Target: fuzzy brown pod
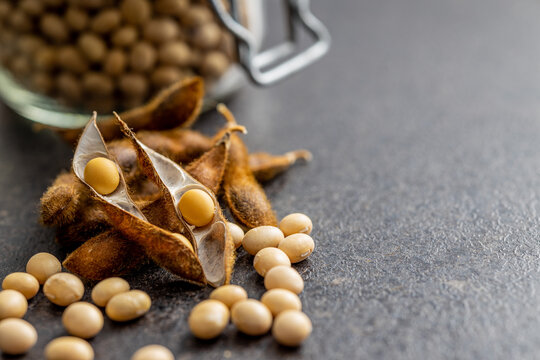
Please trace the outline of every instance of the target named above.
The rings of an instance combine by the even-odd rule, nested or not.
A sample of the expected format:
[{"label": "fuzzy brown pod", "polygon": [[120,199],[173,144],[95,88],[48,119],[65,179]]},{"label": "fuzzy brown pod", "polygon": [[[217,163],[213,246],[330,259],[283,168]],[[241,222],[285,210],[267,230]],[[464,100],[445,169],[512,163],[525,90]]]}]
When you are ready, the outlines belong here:
[{"label": "fuzzy brown pod", "polygon": [[249,166],[255,177],[259,182],[266,182],[272,180],[280,174],[284,172],[296,163],[297,161],[302,160],[308,162],[312,160],[312,154],[307,150],[300,149],[286,153],[282,155],[274,155],[264,152],[253,153],[249,155]]},{"label": "fuzzy brown pod", "polygon": [[[198,256],[208,283],[214,286],[219,286],[229,282],[234,262],[234,244],[217,200],[213,192],[197,181],[177,164],[168,158],[156,152],[139,141],[134,134],[117,114],[117,120],[126,136],[131,140],[137,151],[141,167],[148,177],[158,185],[163,195],[163,204],[161,208],[164,217],[172,217],[171,213],[176,214],[177,218],[189,231],[188,237],[191,241]],[[187,223],[183,218],[177,206],[183,194],[192,189],[200,189],[210,196],[214,204],[214,216],[206,226],[196,227]]]},{"label": "fuzzy brown pod", "polygon": [[203,285],[206,281],[202,266],[197,257],[190,248],[181,241],[172,233],[148,222],[145,216],[130,197],[122,173],[117,165],[120,177],[119,186],[110,195],[102,195],[98,193],[84,181],[84,169],[90,160],[97,157],[103,157],[114,161],[107,149],[105,142],[99,131],[96,121],[96,113],[84,130],[76,149],[73,161],[73,170],[75,174],[88,188],[96,200],[100,202],[112,226],[126,239],[138,244],[151,259],[172,273],[188,281]]},{"label": "fuzzy brown pod", "polygon": [[84,187],[80,183],[71,173],[62,173],[56,178],[54,182],[44,194],[41,199],[40,220],[44,225],[63,225],[71,223],[75,218],[80,207],[84,191]]},{"label": "fuzzy brown pod", "polygon": [[63,266],[71,272],[91,280],[101,280],[113,276],[118,276],[127,274],[136,269],[143,263],[146,258],[144,249],[135,242],[125,239],[122,234],[114,230],[107,230],[91,238],[70,254],[63,262]]},{"label": "fuzzy brown pod", "polygon": [[[199,115],[203,103],[204,93],[204,81],[199,77],[191,77],[173,84],[166,88],[144,105],[121,113],[122,119],[135,131],[143,129],[148,130],[158,130],[169,129],[177,127],[190,127]],[[114,116],[103,119],[99,123],[99,128],[102,136],[106,141],[121,137],[121,132],[116,124]],[[64,130],[56,129],[65,140],[73,143],[77,141],[82,129],[76,129]]]},{"label": "fuzzy brown pod", "polygon": [[[277,220],[270,203],[263,189],[254,176],[249,167],[249,157],[247,148],[240,137],[235,134],[231,134],[231,146],[229,158],[230,167],[229,165],[225,173],[223,186],[225,198],[233,216],[243,224],[250,228],[266,225],[277,226]],[[220,113],[226,118],[229,123],[236,123],[233,115],[225,105],[219,104],[217,108]]]}]

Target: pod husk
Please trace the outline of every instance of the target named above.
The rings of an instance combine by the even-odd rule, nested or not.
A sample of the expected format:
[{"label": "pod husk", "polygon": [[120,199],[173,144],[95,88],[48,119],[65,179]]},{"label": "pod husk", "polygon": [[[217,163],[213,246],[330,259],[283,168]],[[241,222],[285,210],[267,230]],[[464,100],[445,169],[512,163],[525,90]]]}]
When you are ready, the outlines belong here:
[{"label": "pod husk", "polygon": [[[236,134],[231,134],[231,145],[229,159],[230,164],[225,173],[223,185],[225,199],[234,217],[240,222],[249,228],[252,228],[265,225],[277,226],[277,220],[270,203],[264,191],[261,186],[256,180],[249,167],[249,157],[247,148],[240,137]],[[223,104],[218,104],[218,111],[226,118],[229,123],[236,123],[232,114]]]},{"label": "pod husk", "polygon": [[206,283],[203,269],[196,255],[170,232],[151,224],[129,196],[125,181],[118,165],[120,177],[120,183],[115,191],[108,195],[102,195],[98,193],[84,181],[84,169],[88,161],[96,157],[104,157],[114,160],[108,152],[105,142],[98,129],[96,122],[96,113],[85,128],[77,146],[73,162],[73,170],[79,180],[87,186],[96,200],[101,203],[111,224],[124,238],[133,242],[140,246],[148,256],[158,264],[174,274],[188,281],[202,285]]},{"label": "pod husk", "polygon": [[[187,127],[191,126],[198,116],[202,107],[204,95],[204,82],[202,78],[198,77],[192,77],[178,82],[163,90],[146,104],[142,106],[121,113],[123,119],[132,128],[136,131],[141,129],[150,130],[161,130],[174,128],[179,126],[183,127]],[[106,141],[121,137],[121,133],[116,125],[114,115],[100,121],[98,126],[103,137]],[[75,129],[65,130],[57,129],[60,135],[66,140],[70,142],[75,142],[81,133],[81,129]]]},{"label": "pod husk", "polygon": [[127,274],[140,266],[146,258],[144,249],[132,241],[124,239],[122,234],[113,230],[109,230],[91,238],[66,257],[62,265],[71,272],[91,280],[101,280],[113,276],[118,276]]},{"label": "pod husk", "polygon": [[[177,218],[188,230],[189,236],[186,236],[192,243],[199,257],[207,282],[213,286],[220,286],[229,282],[234,262],[234,246],[231,235],[227,228],[220,206],[212,191],[197,181],[186,171],[170,159],[156,152],[139,141],[134,134],[117,114],[117,120],[124,133],[131,141],[137,151],[141,168],[146,175],[157,184],[163,195],[163,205],[160,212],[164,218],[172,218],[175,213]],[[185,222],[177,207],[178,202],[183,194],[190,189],[199,189],[204,191],[213,199],[215,206],[214,218],[209,224],[203,227],[195,227]]]},{"label": "pod husk", "polygon": [[274,155],[264,152],[253,153],[249,155],[249,166],[258,182],[268,182],[287,170],[298,161],[301,160],[308,162],[312,160],[312,154],[307,150],[300,149],[300,150],[291,151],[281,155]]},{"label": "pod husk", "polygon": [[40,201],[41,206],[40,211],[40,221],[44,224],[50,226],[54,225],[59,226],[70,224],[74,221],[85,193],[84,188],[72,173],[61,173],[43,195]]}]

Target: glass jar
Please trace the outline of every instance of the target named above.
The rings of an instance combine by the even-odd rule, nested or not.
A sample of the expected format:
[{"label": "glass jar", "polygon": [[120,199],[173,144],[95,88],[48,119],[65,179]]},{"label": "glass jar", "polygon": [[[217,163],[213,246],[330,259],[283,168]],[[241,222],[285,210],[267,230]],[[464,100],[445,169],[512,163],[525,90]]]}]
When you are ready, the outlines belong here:
[{"label": "glass jar", "polygon": [[[221,100],[235,91],[245,82],[242,66],[256,83],[267,85],[299,70],[298,58],[276,67],[274,74],[260,71],[285,54],[283,46],[263,54],[259,53],[264,33],[262,0],[184,0],[0,0],[0,96],[8,106],[24,117],[43,124],[60,128],[79,128],[87,122],[90,111],[107,114],[114,110],[121,111],[141,105],[160,90],[186,77],[198,75],[205,79],[208,97],[214,101]],[[291,19],[301,19],[303,23],[312,21],[308,0],[289,0],[289,10],[307,13],[306,18],[291,15]],[[312,53],[310,58],[318,58],[327,51],[327,45],[316,54]],[[304,66],[310,62],[307,55],[299,58]]]}]

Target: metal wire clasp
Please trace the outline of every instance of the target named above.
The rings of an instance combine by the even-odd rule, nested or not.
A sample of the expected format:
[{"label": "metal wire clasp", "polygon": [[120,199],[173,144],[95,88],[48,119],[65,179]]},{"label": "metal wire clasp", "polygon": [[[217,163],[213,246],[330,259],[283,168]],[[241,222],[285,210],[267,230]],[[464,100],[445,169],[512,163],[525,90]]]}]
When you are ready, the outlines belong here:
[{"label": "metal wire clasp", "polygon": [[[230,12],[226,8],[223,0],[208,0],[224,26],[236,37],[239,62],[256,84],[265,86],[273,84],[301,70],[319,59],[328,52],[331,41],[330,34],[322,22],[313,15],[310,9],[310,0],[284,0],[289,14],[288,33],[287,40],[283,43],[258,53],[257,42],[252,32],[240,23],[239,0],[229,0]],[[307,48],[290,57],[298,48],[298,28],[303,28],[315,41]]]}]

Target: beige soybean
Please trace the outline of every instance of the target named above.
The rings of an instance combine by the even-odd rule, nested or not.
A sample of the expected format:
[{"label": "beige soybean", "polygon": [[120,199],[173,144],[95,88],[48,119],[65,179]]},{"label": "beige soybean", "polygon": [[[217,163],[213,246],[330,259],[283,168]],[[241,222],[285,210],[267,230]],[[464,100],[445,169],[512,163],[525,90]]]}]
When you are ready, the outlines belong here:
[{"label": "beige soybean", "polygon": [[32,20],[29,15],[22,11],[17,9],[12,12],[9,17],[8,20],[12,27],[18,32],[28,32],[32,30],[33,25]]},{"label": "beige soybean", "polygon": [[156,61],[157,55],[156,51],[153,46],[148,43],[144,42],[140,42],[133,47],[130,53],[130,64],[132,69],[138,72],[144,72],[150,70],[154,65]]},{"label": "beige soybean", "polygon": [[286,289],[291,291],[296,294],[301,293],[304,287],[304,282],[300,275],[296,270],[289,266],[280,265],[273,268],[268,271],[265,277],[264,282],[265,288],[268,290],[279,288]]},{"label": "beige soybean", "polygon": [[93,302],[98,306],[105,307],[110,299],[114,296],[118,294],[126,292],[130,290],[130,286],[128,282],[122,278],[116,277],[112,277],[103,280],[96,284],[91,293],[91,297]]},{"label": "beige soybean", "polygon": [[29,15],[33,16],[37,16],[43,13],[44,8],[43,4],[41,0],[21,0],[19,3],[19,7],[25,12]]},{"label": "beige soybean", "polygon": [[24,320],[15,318],[0,320],[0,351],[5,354],[16,355],[24,354],[34,346],[37,341],[38,336],[35,329],[31,324]]},{"label": "beige soybean", "polygon": [[76,7],[72,6],[67,9],[65,16],[65,20],[67,25],[72,29],[79,32],[85,29],[89,22],[88,13]]},{"label": "beige soybean", "polygon": [[304,260],[311,255],[314,249],[314,242],[310,235],[299,233],[297,234],[293,234],[286,237],[281,241],[278,247],[280,249],[289,257],[292,263],[297,263]]},{"label": "beige soybean", "polygon": [[103,157],[97,157],[90,160],[86,165],[84,171],[84,178],[85,182],[101,195],[106,195],[115,191],[119,184],[120,180],[119,173],[116,164],[112,161]]},{"label": "beige soybean", "polygon": [[37,69],[47,71],[51,71],[55,68],[57,59],[57,52],[51,47],[43,47],[45,48],[38,49],[35,56],[34,60],[34,64]]},{"label": "beige soybean", "polygon": [[217,51],[211,51],[205,55],[202,59],[202,63],[200,69],[203,74],[210,77],[218,77],[224,74],[229,67],[230,66],[230,62],[226,55],[221,52]]},{"label": "beige soybean", "polygon": [[280,313],[286,310],[296,310],[300,311],[302,308],[302,304],[298,296],[294,293],[289,290],[277,288],[267,291],[261,298],[261,302],[268,307],[274,317]]},{"label": "beige soybean", "polygon": [[180,41],[172,41],[164,44],[160,47],[158,53],[158,57],[160,62],[166,65],[183,66],[187,66],[190,61],[190,49],[184,42]]},{"label": "beige soybean", "polygon": [[119,11],[115,9],[105,9],[101,11],[92,19],[90,27],[95,33],[100,34],[105,34],[109,33],[114,30],[120,25],[121,21],[121,16]]},{"label": "beige soybean", "polygon": [[184,76],[181,70],[174,66],[159,66],[152,72],[151,77],[152,84],[159,89],[170,85],[180,80]]},{"label": "beige soybean", "polygon": [[145,0],[123,0],[120,6],[122,16],[125,21],[130,24],[137,25],[142,24],[148,21],[151,15],[151,6],[149,1]]},{"label": "beige soybean", "polygon": [[196,46],[205,49],[209,49],[214,48],[219,44],[221,37],[222,32],[220,28],[215,22],[210,22],[199,27],[195,32],[192,40]]},{"label": "beige soybean", "polygon": [[84,286],[81,280],[75,275],[67,273],[57,273],[48,278],[43,287],[43,291],[46,297],[53,303],[60,306],[66,306],[71,304],[80,300],[84,294]]},{"label": "beige soybean", "polygon": [[166,18],[161,19],[157,19],[151,20],[145,25],[143,32],[144,38],[149,41],[155,43],[161,43],[168,42],[175,39],[180,34],[180,30],[177,24],[174,20]]},{"label": "beige soybean", "polygon": [[127,57],[123,51],[118,49],[112,49],[107,55],[104,61],[103,68],[108,75],[115,76],[121,75],[125,70],[127,61]]},{"label": "beige soybean", "polygon": [[131,358],[131,360],[175,360],[174,356],[171,351],[167,348],[161,345],[148,345],[141,348],[135,352]]},{"label": "beige soybean", "polygon": [[68,71],[78,74],[84,73],[88,70],[89,66],[87,61],[85,58],[77,48],[73,46],[64,46],[59,49],[57,55],[57,62],[60,67]]},{"label": "beige soybean", "polygon": [[236,224],[231,222],[227,222],[227,225],[228,229],[231,234],[234,244],[235,248],[237,249],[242,245],[242,241],[244,237],[244,232],[242,228]]},{"label": "beige soybean", "polygon": [[155,0],[154,3],[154,7],[157,12],[165,15],[169,15],[178,16],[185,12],[189,5],[189,0]]},{"label": "beige soybean", "polygon": [[119,87],[121,91],[126,97],[135,98],[143,98],[148,93],[149,89],[149,85],[148,81],[145,76],[141,74],[133,73],[124,73],[119,79]]},{"label": "beige soybean", "polygon": [[66,72],[61,72],[57,77],[56,82],[56,86],[61,95],[68,99],[72,101],[79,101],[82,96],[82,87],[80,83],[77,78],[73,75]]},{"label": "beige soybean", "polygon": [[286,310],[278,315],[274,320],[274,324],[272,329],[272,333],[277,342],[286,346],[298,346],[312,333],[312,324],[309,318],[303,313],[297,310]]},{"label": "beige soybean", "polygon": [[22,318],[25,314],[28,308],[28,304],[27,300],[24,295],[19,292],[15,290],[8,289],[0,291],[0,320],[8,318]]},{"label": "beige soybean", "polygon": [[107,51],[107,46],[104,40],[100,37],[91,33],[85,33],[80,36],[77,43],[80,50],[87,60],[93,63],[101,62],[105,58]]},{"label": "beige soybean", "polygon": [[313,226],[312,222],[310,218],[304,214],[298,213],[294,213],[286,216],[279,222],[279,227],[282,231],[286,237],[293,234],[299,233],[310,234],[312,230]]},{"label": "beige soybean", "polygon": [[240,331],[248,335],[256,336],[265,334],[270,330],[272,323],[272,315],[269,309],[261,302],[253,299],[247,299],[238,302],[232,307],[231,314],[232,321]]},{"label": "beige soybean", "polygon": [[274,267],[279,265],[288,266],[292,266],[288,256],[281,250],[277,248],[272,247],[268,247],[260,250],[255,256],[253,261],[253,265],[258,274],[264,277],[269,270]]},{"label": "beige soybean", "polygon": [[227,325],[229,321],[229,309],[221,302],[216,300],[210,299],[201,302],[193,308],[188,319],[188,323],[191,331],[195,336],[201,339],[211,339],[220,335]]},{"label": "beige soybean", "polygon": [[139,317],[147,313],[151,306],[151,300],[147,293],[140,290],[132,290],[127,292],[121,293],[114,296],[110,299],[106,306],[106,314],[111,320],[118,321],[128,321]]},{"label": "beige soybean", "polygon": [[30,299],[38,293],[39,289],[39,283],[37,279],[32,275],[27,273],[21,272],[16,272],[10,274],[5,277],[2,283],[2,289],[6,290],[9,289],[18,291],[26,297],[26,299]]},{"label": "beige soybean", "polygon": [[138,35],[136,28],[130,26],[126,26],[121,28],[114,32],[111,38],[112,43],[116,46],[121,47],[127,47],[133,45],[137,41]]},{"label": "beige soybean", "polygon": [[240,286],[236,285],[223,285],[213,290],[210,294],[210,299],[221,301],[224,304],[230,309],[236,302],[247,299],[248,295],[245,289]]},{"label": "beige soybean", "polygon": [[242,241],[242,246],[249,254],[254,255],[262,249],[269,247],[277,247],[281,241],[284,237],[282,232],[277,227],[269,226],[261,226],[252,229],[247,232],[244,237]]},{"label": "beige soybean", "polygon": [[66,42],[69,38],[69,30],[65,22],[59,16],[52,13],[48,13],[41,17],[40,27],[42,32],[51,39],[59,43]]},{"label": "beige soybean", "polygon": [[181,197],[178,204],[178,208],[185,220],[190,224],[199,227],[205,226],[211,222],[214,216],[215,208],[214,202],[210,195],[204,191],[199,189],[192,189],[185,192]]},{"label": "beige soybean", "polygon": [[69,334],[75,336],[86,339],[91,338],[98,334],[103,327],[104,321],[102,313],[96,306],[86,302],[77,302],[68,306],[64,311],[62,318],[62,323]]},{"label": "beige soybean", "polygon": [[[105,98],[109,96],[113,93],[114,89],[114,84],[112,79],[107,75],[103,73],[99,72],[89,72],[84,74],[82,82],[83,91],[88,95],[92,97]],[[111,173],[114,179],[117,177],[113,175],[114,173],[118,174],[118,171],[112,172]],[[117,188],[117,183],[113,190]]]},{"label": "beige soybean", "polygon": [[46,360],[94,360],[94,352],[90,344],[84,340],[76,337],[68,336],[63,336],[55,339],[48,343],[44,350]]},{"label": "beige soybean", "polygon": [[53,255],[49,253],[42,252],[34,255],[30,258],[26,265],[26,272],[34,276],[38,280],[39,284],[43,284],[50,276],[59,272],[62,270],[60,261]]},{"label": "beige soybean", "polygon": [[182,16],[182,20],[188,26],[192,27],[204,24],[209,22],[213,20],[213,15],[211,10],[205,6],[201,5],[191,5]]}]

